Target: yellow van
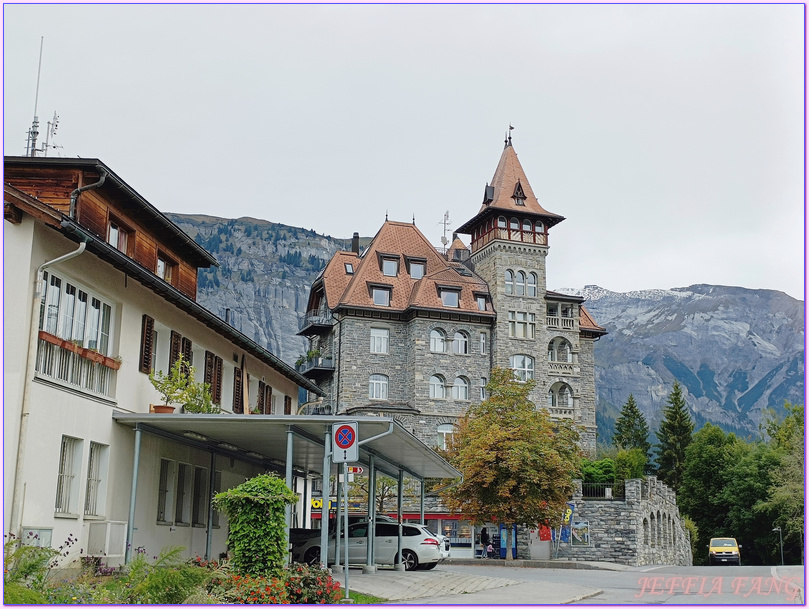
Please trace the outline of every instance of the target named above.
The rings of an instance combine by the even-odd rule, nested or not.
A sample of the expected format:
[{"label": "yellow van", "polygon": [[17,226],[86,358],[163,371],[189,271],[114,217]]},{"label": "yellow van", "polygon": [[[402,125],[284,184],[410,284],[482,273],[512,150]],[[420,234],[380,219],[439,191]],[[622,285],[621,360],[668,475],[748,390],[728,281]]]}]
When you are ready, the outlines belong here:
[{"label": "yellow van", "polygon": [[741,565],[740,552],[741,546],[737,542],[735,538],[725,538],[712,538],[708,546],[709,552],[709,565],[720,564],[732,564]]}]

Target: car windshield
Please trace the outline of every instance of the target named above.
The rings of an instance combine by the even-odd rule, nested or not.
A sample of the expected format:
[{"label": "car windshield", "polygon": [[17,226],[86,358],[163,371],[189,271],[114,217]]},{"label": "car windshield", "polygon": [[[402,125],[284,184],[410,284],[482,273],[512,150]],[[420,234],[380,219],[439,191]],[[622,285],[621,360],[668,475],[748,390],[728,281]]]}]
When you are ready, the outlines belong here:
[{"label": "car windshield", "polygon": [[736,542],[731,539],[715,539],[712,545],[722,547],[736,547]]}]

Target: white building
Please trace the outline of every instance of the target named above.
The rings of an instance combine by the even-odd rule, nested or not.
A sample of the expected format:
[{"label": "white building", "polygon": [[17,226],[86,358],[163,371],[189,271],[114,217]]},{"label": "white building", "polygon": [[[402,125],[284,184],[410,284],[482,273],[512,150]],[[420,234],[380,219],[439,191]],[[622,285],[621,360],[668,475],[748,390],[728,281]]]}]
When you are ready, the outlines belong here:
[{"label": "white building", "polygon": [[[255,475],[272,469],[284,473],[284,462],[269,461],[270,450],[248,451],[237,441],[219,443],[194,431],[190,421],[199,415],[150,414],[150,405],[161,402],[147,375],[152,370],[166,370],[180,352],[193,361],[198,380],[208,382],[225,415],[214,415],[218,428],[230,421],[268,421],[297,415],[299,388],[321,396],[320,388],[195,301],[197,270],[217,263],[214,258],[97,159],[5,157],[4,188],[4,530],[57,548],[69,535],[77,539],[75,554],[106,554],[111,564],[123,561],[127,541],[155,555],[165,546],[185,546],[187,554],[216,557],[226,549],[227,526],[209,506],[212,492],[234,486]],[[171,434],[149,425],[117,422],[113,413],[189,422],[188,431]],[[306,499],[302,484],[302,496],[295,512],[302,509]],[[250,412],[276,416],[247,417]]]}]

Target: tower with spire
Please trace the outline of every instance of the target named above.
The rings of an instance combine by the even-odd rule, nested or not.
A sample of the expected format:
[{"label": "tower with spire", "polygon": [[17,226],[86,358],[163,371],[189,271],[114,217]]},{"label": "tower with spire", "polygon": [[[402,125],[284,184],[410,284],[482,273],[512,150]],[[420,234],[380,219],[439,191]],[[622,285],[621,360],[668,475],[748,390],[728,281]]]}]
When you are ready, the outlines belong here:
[{"label": "tower with spire", "polygon": [[546,210],[539,202],[518,159],[509,134],[492,180],[486,185],[482,202],[477,214],[457,229],[458,233],[471,235],[471,268],[487,282],[497,318],[492,331],[492,357],[494,366],[513,369],[519,378],[536,380],[531,400],[538,406],[547,408],[553,418],[571,420],[585,429],[581,444],[588,453],[594,454],[596,433],[593,342],[606,332],[594,322],[583,305],[584,298],[548,291],[546,284],[546,264],[549,251],[549,231],[565,217]]}]

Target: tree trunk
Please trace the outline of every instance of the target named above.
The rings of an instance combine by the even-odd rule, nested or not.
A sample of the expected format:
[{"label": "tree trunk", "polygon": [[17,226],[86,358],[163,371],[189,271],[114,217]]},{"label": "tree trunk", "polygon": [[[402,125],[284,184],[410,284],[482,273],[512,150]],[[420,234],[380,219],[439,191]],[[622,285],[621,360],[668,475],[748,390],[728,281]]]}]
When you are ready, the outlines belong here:
[{"label": "tree trunk", "polygon": [[511,524],[506,524],[504,529],[506,543],[505,544],[506,551],[505,560],[509,561],[513,559],[512,545],[513,525]]}]

